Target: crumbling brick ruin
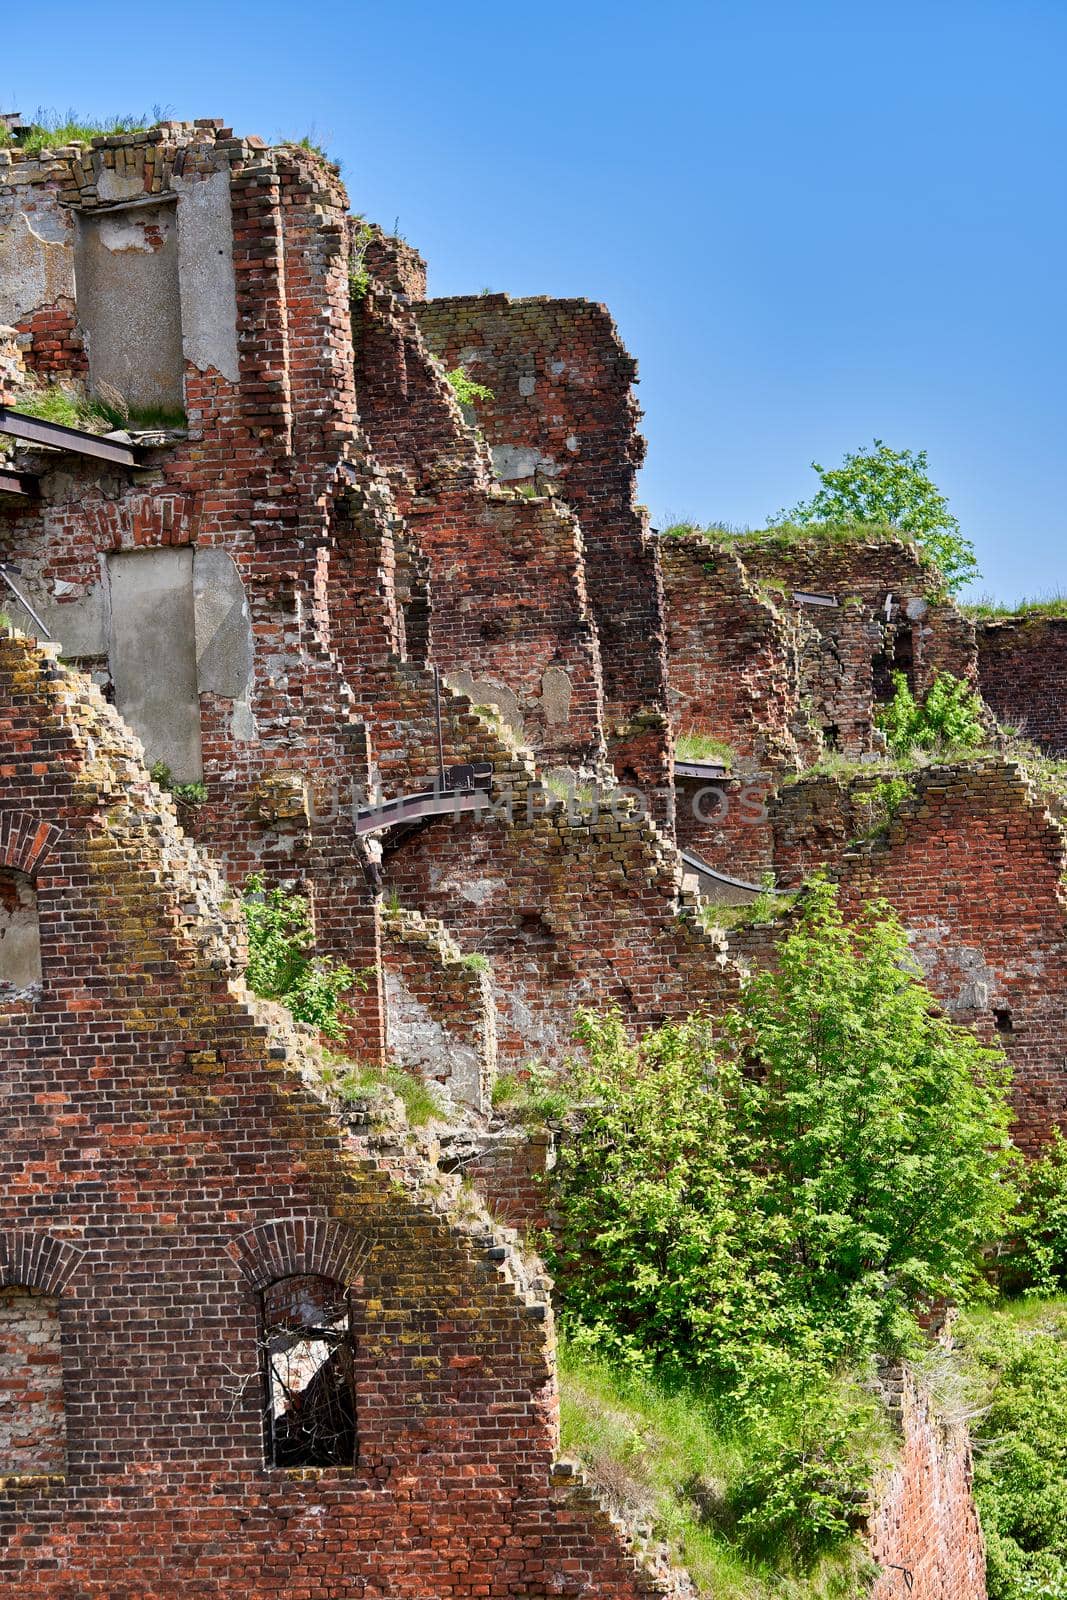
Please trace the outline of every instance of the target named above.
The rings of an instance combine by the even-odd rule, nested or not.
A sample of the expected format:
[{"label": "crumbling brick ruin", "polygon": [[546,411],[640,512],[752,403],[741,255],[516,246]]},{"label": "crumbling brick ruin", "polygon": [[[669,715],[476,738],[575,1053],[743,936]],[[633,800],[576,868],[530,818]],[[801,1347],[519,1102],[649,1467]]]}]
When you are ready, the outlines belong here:
[{"label": "crumbling brick ruin", "polygon": [[[618,1007],[634,1031],[733,999],[744,967],[773,958],[775,927],[717,931],[703,901],[749,900],[764,871],[788,888],[826,866],[851,907],[882,893],[901,911],[932,987],[952,1014],[1010,1050],[1022,1141],[1033,1147],[1067,1116],[1063,859],[1058,803],[1005,757],[924,771],[886,826],[873,828],[882,742],[874,719],[898,669],[921,694],[942,670],[981,685],[992,711],[1059,752],[1057,627],[974,626],[937,594],[910,543],[657,538],[637,502],[636,368],[605,308],[582,300],[427,299],[425,266],[413,248],[352,217],[336,169],[312,150],[263,144],[207,119],[40,153],[0,148],[0,407],[0,562],[12,584],[0,644],[0,1048],[4,1093],[0,1249],[0,1568],[30,1600],[178,1596],[683,1596],[687,1580],[649,1563],[558,1451],[554,1350],[546,1278],[509,1228],[541,1228],[554,1142],[492,1116],[494,1078],[566,1055],[577,1006]],[[311,1034],[247,993],[236,902],[250,872],[309,897],[318,948],[366,974],[344,1048],[353,1060],[399,1063],[436,1084],[457,1125],[420,1136],[340,1101]],[[916,1571],[915,1600],[945,1595],[982,1568],[965,1439],[935,1437],[920,1395],[902,1400],[903,1464],[870,1528],[877,1559]],[[108,434],[29,427],[21,407],[46,387],[124,408]],[[720,761],[676,758],[675,741],[697,734],[729,750]],[[488,393],[463,406],[447,374],[459,367]]]}]

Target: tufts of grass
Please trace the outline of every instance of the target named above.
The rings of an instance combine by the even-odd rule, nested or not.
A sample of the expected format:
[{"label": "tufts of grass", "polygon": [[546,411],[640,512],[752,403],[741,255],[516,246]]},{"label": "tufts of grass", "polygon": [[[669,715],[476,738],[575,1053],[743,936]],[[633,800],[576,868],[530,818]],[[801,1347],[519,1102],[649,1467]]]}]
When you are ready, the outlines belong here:
[{"label": "tufts of grass", "polygon": [[32,154],[48,149],[55,149],[74,143],[90,144],[94,138],[115,134],[129,134],[143,131],[164,119],[165,109],[157,106],[150,113],[111,117],[98,120],[89,119],[72,109],[62,113],[52,109],[38,108],[29,124],[30,132],[16,142],[6,128],[0,127],[0,147],[13,145]]},{"label": "tufts of grass", "polygon": [[715,762],[730,767],[735,763],[735,754],[732,747],[726,742],[706,732],[690,729],[679,733],[675,741],[675,755],[677,760],[696,762]]},{"label": "tufts of grass", "polygon": [[468,972],[483,973],[490,971],[490,963],[487,957],[479,952],[472,952],[463,956],[461,964]]},{"label": "tufts of grass", "polygon": [[182,428],[186,425],[186,415],[181,409],[164,407],[131,407],[115,390],[107,389],[92,398],[77,390],[57,383],[28,389],[17,394],[13,410],[62,426],[97,433],[105,433],[118,430],[141,431],[158,431]]},{"label": "tufts of grass", "polygon": [[746,548],[786,552],[802,547],[909,540],[909,536],[888,524],[853,521],[821,521],[803,525],[785,521],[760,529],[714,521],[704,524],[682,520],[661,530],[661,538],[674,538],[697,535],[712,546],[731,546],[743,553]]},{"label": "tufts of grass", "polygon": [[1004,619],[1024,619],[1067,618],[1067,596],[1061,592],[1054,592],[1043,596],[1023,599],[1015,605],[1009,605],[999,602],[988,596],[980,597],[975,601],[963,604],[961,608],[965,614],[977,621]]},{"label": "tufts of grass", "polygon": [[373,1097],[382,1090],[388,1089],[398,1096],[403,1103],[408,1121],[413,1126],[422,1126],[443,1115],[443,1108],[434,1087],[416,1074],[394,1065],[379,1067],[368,1065],[355,1065],[338,1079],[336,1086],[340,1098],[346,1103]]},{"label": "tufts of grass", "polygon": [[709,904],[702,906],[699,914],[701,923],[709,930],[716,929],[727,931],[733,928],[773,922],[783,917],[797,903],[801,891],[775,891],[773,874],[764,874],[760,893],[748,902],[733,905]]},{"label": "tufts of grass", "polygon": [[[563,1451],[579,1458],[620,1513],[646,1527],[669,1547],[674,1560],[687,1567],[701,1596],[749,1600],[850,1600],[866,1592],[872,1567],[858,1538],[847,1539],[806,1573],[796,1571],[782,1552],[760,1556],[744,1549],[735,1492],[751,1473],[754,1442],[725,1422],[714,1402],[694,1388],[665,1386],[652,1376],[617,1369],[561,1338],[559,1354]],[[871,1441],[888,1457],[891,1452],[888,1431],[873,1402],[870,1407]],[[842,1390],[856,1388],[849,1379],[836,1379]]]},{"label": "tufts of grass", "polygon": [[496,1078],[491,1091],[491,1103],[494,1110],[505,1112],[510,1120],[535,1127],[563,1121],[575,1107],[574,1096],[566,1075],[537,1063],[531,1063],[524,1074],[502,1073]]}]

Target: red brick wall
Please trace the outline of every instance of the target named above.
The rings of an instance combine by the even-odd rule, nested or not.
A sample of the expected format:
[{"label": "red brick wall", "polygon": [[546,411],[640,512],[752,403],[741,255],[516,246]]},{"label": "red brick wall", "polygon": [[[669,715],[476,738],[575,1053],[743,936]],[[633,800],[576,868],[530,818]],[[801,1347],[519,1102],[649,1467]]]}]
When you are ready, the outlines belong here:
[{"label": "red brick wall", "polygon": [[1052,756],[1067,756],[1067,618],[1022,617],[988,620],[977,625],[980,688],[987,703],[1001,722],[1013,726]]},{"label": "red brick wall", "polygon": [[[40,1475],[0,1482],[0,1569],[28,1600],[132,1596],[326,1600],[340,1592],[464,1600],[494,1592],[664,1597],[671,1586],[648,1577],[588,1491],[552,1473],[556,1427],[549,1310],[522,1262],[466,1197],[457,1210],[458,1183],[344,1130],[315,1086],[319,1064],[304,1035],[250,1000],[242,987],[226,889],[178,831],[173,810],[147,782],[135,742],[89,686],[19,640],[0,640],[0,836],[7,865],[35,874],[41,909],[45,983],[38,998],[0,1008],[5,1093],[0,1111],[0,1290],[21,1281],[59,1298],[67,1429],[64,1482]],[[259,1360],[258,1291],[291,1274],[335,1277],[351,1289],[359,1455],[354,1467],[282,1472],[265,1467]]]},{"label": "red brick wall", "polygon": [[502,294],[429,301],[415,308],[428,346],[449,370],[463,364],[473,379],[491,389],[494,399],[476,402],[477,420],[491,448],[498,473],[508,481],[548,480],[555,484],[580,520],[585,544],[588,594],[599,637],[608,724],[609,754],[620,780],[649,789],[663,788],[669,777],[664,610],[657,555],[644,512],[636,505],[636,475],[646,448],[636,428],[640,412],[631,390],[637,371],[606,308],[583,300],[511,300]]},{"label": "red brick wall", "polygon": [[898,1600],[907,1593],[914,1600],[986,1600],[985,1547],[972,1492],[972,1459],[966,1424],[946,1424],[937,1417],[929,1397],[908,1371],[891,1373],[888,1385],[901,1427],[900,1461],[883,1487],[869,1530],[870,1548],[882,1571],[871,1591],[871,1600]]}]

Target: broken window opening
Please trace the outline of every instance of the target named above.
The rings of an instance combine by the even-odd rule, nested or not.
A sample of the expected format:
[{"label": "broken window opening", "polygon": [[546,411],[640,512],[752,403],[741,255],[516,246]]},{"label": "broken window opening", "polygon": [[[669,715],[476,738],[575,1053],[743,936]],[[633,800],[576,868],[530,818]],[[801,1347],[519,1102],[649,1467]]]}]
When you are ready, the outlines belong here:
[{"label": "broken window opening", "polygon": [[0,869],[0,1000],[29,991],[42,980],[42,970],[39,916],[36,890],[31,880],[23,873],[10,869]]},{"label": "broken window opening", "polygon": [[285,1468],[354,1466],[357,1444],[355,1416],[355,1367],[349,1296],[346,1287],[324,1276],[294,1276],[273,1283],[262,1295],[262,1336],[267,1433],[267,1459],[271,1466]]},{"label": "broken window opening", "polygon": [[59,1299],[19,1286],[0,1288],[0,1475],[57,1475],[65,1472],[66,1446]]},{"label": "broken window opening", "polygon": [[1014,1029],[1013,1017],[1011,1007],[994,1007],[994,1019],[996,1030],[1001,1033],[1011,1033]]}]

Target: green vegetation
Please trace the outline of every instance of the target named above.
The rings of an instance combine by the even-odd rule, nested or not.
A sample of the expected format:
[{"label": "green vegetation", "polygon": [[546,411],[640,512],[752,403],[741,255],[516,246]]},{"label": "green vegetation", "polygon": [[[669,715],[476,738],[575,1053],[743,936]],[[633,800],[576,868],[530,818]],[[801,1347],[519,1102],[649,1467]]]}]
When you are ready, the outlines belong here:
[{"label": "green vegetation", "polygon": [[349,269],[349,289],[350,301],[354,304],[361,302],[365,298],[371,284],[371,275],[365,264],[366,251],[374,237],[374,228],[359,217],[359,228],[353,231],[350,250]]},{"label": "green vegetation", "polygon": [[965,614],[977,620],[1015,619],[1067,618],[1067,595],[1057,592],[1043,597],[1027,598],[1012,606],[998,602],[988,596],[960,606]]},{"label": "green vegetation", "polygon": [[470,407],[477,401],[492,401],[495,397],[493,391],[484,385],[477,383],[468,376],[466,369],[462,364],[444,374],[461,406]]},{"label": "green vegetation", "polygon": [[408,1121],[412,1126],[423,1126],[442,1115],[442,1106],[434,1087],[417,1074],[395,1065],[379,1067],[368,1065],[353,1065],[339,1079],[336,1086],[341,1099],[346,1103],[375,1098],[383,1089],[391,1091],[402,1101]]},{"label": "green vegetation", "polygon": [[484,973],[490,971],[490,963],[487,957],[479,952],[470,952],[462,957],[462,965],[466,970],[477,973]]},{"label": "green vegetation", "polygon": [[[36,153],[45,148],[54,149],[77,142],[88,144],[95,138],[113,134],[128,134],[142,131],[163,119],[165,114],[163,107],[153,107],[152,114],[117,116],[96,121],[85,118],[72,109],[65,113],[39,108],[29,124],[30,132],[17,141],[18,147],[30,153]],[[5,127],[0,126],[0,147],[14,145],[16,141]]]},{"label": "green vegetation", "polygon": [[980,575],[971,542],[962,535],[958,520],[950,511],[948,502],[927,474],[927,451],[895,451],[877,438],[870,449],[847,453],[841,466],[830,470],[813,461],[812,466],[822,484],[812,499],[780,514],[779,521],[804,527],[829,523],[885,524],[910,536],[943,576],[946,591],[954,593]]},{"label": "green vegetation", "polygon": [[773,872],[762,876],[760,892],[750,901],[737,904],[708,903],[701,907],[700,919],[705,928],[728,930],[735,927],[772,922],[784,916],[797,902],[801,891],[776,891]]},{"label": "green vegetation", "polygon": [[493,1083],[491,1101],[494,1110],[506,1112],[509,1119],[532,1126],[561,1122],[575,1110],[574,1086],[568,1074],[545,1067],[541,1062],[530,1062],[522,1073],[501,1073]]},{"label": "green vegetation", "polygon": [[682,761],[699,762],[714,762],[730,767],[735,763],[735,753],[729,744],[708,733],[690,729],[679,733],[675,741],[675,758]]},{"label": "green vegetation", "polygon": [[365,987],[367,978],[331,958],[313,956],[314,932],[308,900],[278,887],[267,891],[262,876],[254,873],[247,879],[242,903],[247,931],[249,956],[245,979],[257,996],[284,1004],[296,1019],[312,1024],[327,1038],[340,1038],[344,1032],[345,1009],[341,998],[355,987]]},{"label": "green vegetation", "polygon": [[187,418],[182,409],[162,407],[131,407],[116,391],[108,389],[92,398],[73,388],[54,384],[23,390],[17,395],[13,410],[63,426],[98,433],[127,429],[138,431],[168,430],[185,427]]},{"label": "green vegetation", "polygon": [[897,757],[908,757],[914,750],[956,752],[978,749],[986,740],[980,697],[963,682],[950,673],[939,673],[922,702],[916,701],[903,672],[894,672],[894,697],[878,711],[877,726],[885,733],[890,751]]},{"label": "green vegetation", "polygon": [[1049,1296],[1067,1292],[1067,1140],[1057,1128],[1040,1158],[1029,1163],[1021,1177],[1018,1209],[1011,1220],[1009,1239],[997,1257],[997,1279],[1002,1290]]},{"label": "green vegetation", "polygon": [[987,1545],[987,1577],[990,1600],[1061,1600],[1067,1593],[1067,1345],[1067,1301],[1024,1299],[965,1315],[958,1329],[965,1369],[973,1388],[971,1431],[975,1442],[975,1493]]},{"label": "green vegetation", "polygon": [[[876,1404],[847,1380],[828,1380],[814,1409],[779,1415],[771,1433],[737,1425],[708,1395],[685,1385],[669,1385],[650,1375],[615,1367],[564,1337],[560,1349],[562,1449],[584,1461],[619,1511],[637,1516],[689,1571],[702,1593],[739,1600],[850,1600],[864,1592],[869,1565],[857,1540],[848,1539],[848,1526],[878,1465],[890,1457],[892,1445]],[[829,1450],[836,1445],[846,1451],[846,1459],[832,1470],[854,1486],[841,1539],[833,1539],[830,1551],[806,1564],[795,1547],[784,1552],[753,1537],[749,1518],[753,1485],[762,1481],[771,1461],[796,1461],[811,1450],[829,1466]],[[844,1437],[825,1425],[828,1415],[855,1421]],[[791,1512],[781,1525],[787,1539],[802,1521]],[[816,1505],[812,1527],[823,1523],[823,1508]],[[795,1575],[797,1565],[809,1567],[803,1578]],[[789,1496],[785,1478],[778,1487]]]},{"label": "green vegetation", "polygon": [[201,781],[184,784],[179,784],[174,781],[172,772],[167,763],[158,760],[150,769],[150,778],[160,788],[170,792],[179,804],[189,808],[195,808],[205,803],[209,797],[206,785]]},{"label": "green vegetation", "polygon": [[[872,1357],[918,1347],[917,1311],[940,1296],[963,1304],[985,1292],[984,1245],[999,1236],[1014,1201],[1006,1070],[1001,1056],[940,1016],[909,955],[906,933],[888,907],[873,907],[857,927],[845,926],[832,886],[818,879],[808,889],[802,914],[779,947],[779,968],[746,980],[736,1007],[714,1025],[699,1016],[660,1028],[632,1045],[618,1016],[581,1015],[578,1034],[586,1055],[572,1066],[571,1092],[584,1109],[560,1154],[552,1202],[562,1222],[552,1255],[565,1327],[575,1348],[626,1371],[697,1391],[764,1447],[763,1467],[749,1470],[733,1499],[736,1547],[805,1573],[848,1539],[856,1507],[866,1420],[827,1396],[833,1379],[864,1370]],[[805,1447],[790,1451],[787,1431],[802,1424],[809,1430]]]}]

